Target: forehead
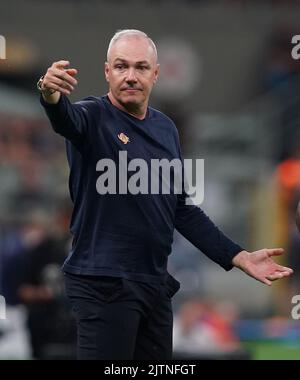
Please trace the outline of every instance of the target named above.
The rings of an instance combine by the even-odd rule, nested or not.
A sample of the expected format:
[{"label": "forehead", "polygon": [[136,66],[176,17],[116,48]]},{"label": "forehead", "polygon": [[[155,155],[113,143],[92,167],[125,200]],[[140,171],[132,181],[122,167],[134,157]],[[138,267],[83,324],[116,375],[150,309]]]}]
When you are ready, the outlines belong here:
[{"label": "forehead", "polygon": [[155,54],[153,49],[148,40],[145,38],[137,36],[130,36],[128,37],[124,37],[116,41],[113,45],[110,52],[110,60],[113,61],[119,58],[125,60],[129,62],[139,62],[143,61],[154,62],[155,60]]}]

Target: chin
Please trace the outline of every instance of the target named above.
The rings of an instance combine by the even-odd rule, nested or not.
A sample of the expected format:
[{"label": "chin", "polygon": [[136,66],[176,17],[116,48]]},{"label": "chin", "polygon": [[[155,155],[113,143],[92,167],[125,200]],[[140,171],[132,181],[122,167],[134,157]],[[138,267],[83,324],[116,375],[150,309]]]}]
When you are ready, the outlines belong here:
[{"label": "chin", "polygon": [[134,97],[127,97],[122,99],[121,98],[121,103],[125,105],[132,106],[137,106],[142,103],[140,100]]}]

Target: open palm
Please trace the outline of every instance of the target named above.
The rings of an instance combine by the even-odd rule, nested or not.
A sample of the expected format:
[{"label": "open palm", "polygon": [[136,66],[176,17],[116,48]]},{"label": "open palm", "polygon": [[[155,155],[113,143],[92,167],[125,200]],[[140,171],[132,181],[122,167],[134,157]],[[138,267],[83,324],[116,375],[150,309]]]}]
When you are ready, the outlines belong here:
[{"label": "open palm", "polygon": [[238,254],[233,260],[233,264],[238,267],[250,276],[268,285],[272,285],[272,281],[291,275],[293,272],[292,268],[285,267],[276,263],[271,257],[280,255],[285,251],[281,248],[275,248],[273,249],[262,249],[257,251],[251,252],[243,251]]}]

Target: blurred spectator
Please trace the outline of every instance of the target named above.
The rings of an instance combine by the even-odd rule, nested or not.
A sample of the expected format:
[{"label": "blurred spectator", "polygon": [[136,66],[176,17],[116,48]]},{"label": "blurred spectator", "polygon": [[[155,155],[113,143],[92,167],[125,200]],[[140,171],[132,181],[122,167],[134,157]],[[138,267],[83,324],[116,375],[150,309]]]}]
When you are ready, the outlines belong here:
[{"label": "blurred spectator", "polygon": [[26,305],[28,312],[28,318],[27,325],[30,333],[33,357],[36,359],[75,359],[76,327],[69,306],[65,298],[64,293],[61,266],[65,258],[69,248],[69,235],[67,232],[68,226],[69,210],[62,208],[59,213],[58,217],[52,222],[56,228],[54,232],[44,224],[35,225],[35,233],[39,235],[39,240],[26,254],[26,258],[24,263],[23,280],[18,292],[21,301]]},{"label": "blurred spectator", "polygon": [[300,121],[299,100],[300,78],[300,61],[292,59],[291,54],[292,45],[291,42],[292,36],[298,34],[297,28],[292,28],[288,25],[276,29],[270,38],[267,50],[264,84],[265,88],[273,93],[279,115],[278,150],[277,160],[281,161],[289,157],[298,142],[300,137],[299,126]]},{"label": "blurred spectator", "polygon": [[206,359],[235,358],[248,358],[248,354],[243,349],[238,338],[235,334],[232,326],[237,318],[237,311],[234,305],[228,304],[217,305],[211,302],[203,301],[196,298],[187,301],[182,305],[175,319],[174,324],[173,344],[174,346],[174,359]]},{"label": "blurred spectator", "polygon": [[41,207],[50,211],[54,210],[57,203],[57,198],[66,193],[66,186],[68,173],[67,168],[67,163],[64,156],[64,152],[65,148],[63,142],[50,132],[49,126],[39,119],[30,119],[0,114],[0,177],[6,179],[0,182],[0,192],[1,218],[5,220],[12,215],[17,218],[35,208]]},{"label": "blurred spectator", "polygon": [[276,176],[278,207],[279,213],[277,222],[278,226],[279,243],[286,248],[286,254],[283,260],[285,260],[284,264],[290,266],[294,271],[292,278],[289,278],[284,289],[281,283],[281,294],[277,294],[276,300],[278,305],[277,310],[278,313],[288,316],[290,315],[290,300],[293,295],[300,294],[300,235],[296,227],[295,220],[297,205],[300,199],[300,148],[291,151],[290,157],[282,161],[276,168],[275,176]]},{"label": "blurred spectator", "polygon": [[[69,221],[69,212],[62,212],[67,208],[61,207],[61,217],[57,220],[56,227],[60,228],[64,237],[53,229],[53,222],[49,218],[60,205],[59,200],[62,195],[66,193],[68,172],[64,153],[65,147],[63,141],[53,134],[47,123],[39,117],[23,117],[5,113],[0,113],[0,207],[1,211],[0,220],[0,294],[5,297],[7,308],[7,320],[1,321],[0,330],[0,358],[27,359],[30,355],[29,343],[26,325],[27,309],[21,302],[18,292],[23,281],[34,286],[40,282],[47,281],[52,281],[59,285],[59,280],[54,274],[60,272],[60,266],[66,254],[64,243],[68,237],[67,232]],[[62,341],[74,341],[75,331],[72,331],[72,319],[64,301],[57,294],[52,301],[44,302],[44,309],[49,307],[49,318],[37,322],[41,325],[54,321],[53,331],[61,326],[61,341],[57,339],[58,333],[53,333],[53,342],[58,341],[56,356],[71,356],[71,348],[68,354],[59,352],[59,347],[63,348]],[[28,306],[29,314],[29,320],[33,320],[33,310],[41,310],[42,306],[35,306],[26,299],[21,300]],[[47,342],[47,350],[46,354],[38,348],[34,348],[34,353],[36,357],[56,355],[50,352],[51,347]],[[62,218],[64,213],[65,219],[62,225]],[[51,335],[50,326],[48,335]],[[45,210],[37,212],[33,210]],[[53,317],[56,312],[57,318]],[[62,308],[59,303],[64,304]]]}]

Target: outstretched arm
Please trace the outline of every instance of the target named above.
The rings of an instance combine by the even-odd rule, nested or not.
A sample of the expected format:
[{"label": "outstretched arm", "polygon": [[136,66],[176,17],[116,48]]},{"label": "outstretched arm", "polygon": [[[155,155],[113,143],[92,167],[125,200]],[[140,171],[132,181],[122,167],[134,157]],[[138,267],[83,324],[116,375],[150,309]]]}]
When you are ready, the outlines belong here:
[{"label": "outstretched arm", "polygon": [[236,244],[223,233],[218,228],[200,208],[192,205],[185,205],[185,197],[180,195],[178,201],[175,218],[175,228],[188,240],[208,257],[215,262],[222,266],[225,270],[229,270],[233,268],[232,260],[237,254],[243,250],[243,248],[237,244]]},{"label": "outstretched arm", "polygon": [[242,251],[235,256],[232,261],[232,264],[236,267],[240,269],[250,276],[259,281],[269,286],[273,283],[271,282],[284,277],[287,277],[293,273],[293,269],[277,264],[272,258],[272,256],[277,256],[281,255],[285,251],[281,248],[276,248],[272,249],[263,249],[256,251],[252,252]]}]

